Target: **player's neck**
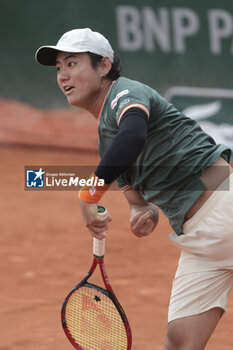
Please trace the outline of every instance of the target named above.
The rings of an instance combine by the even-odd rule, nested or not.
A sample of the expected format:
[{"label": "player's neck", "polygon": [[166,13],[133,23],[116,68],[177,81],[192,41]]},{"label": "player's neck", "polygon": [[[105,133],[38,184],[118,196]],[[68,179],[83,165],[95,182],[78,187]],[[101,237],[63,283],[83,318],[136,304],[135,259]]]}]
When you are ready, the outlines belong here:
[{"label": "player's neck", "polygon": [[112,81],[105,79],[98,92],[94,97],[92,100],[92,102],[88,107],[88,111],[92,113],[96,119],[98,119],[100,114],[105,100],[107,95],[108,95],[109,91],[110,90],[112,85]]}]

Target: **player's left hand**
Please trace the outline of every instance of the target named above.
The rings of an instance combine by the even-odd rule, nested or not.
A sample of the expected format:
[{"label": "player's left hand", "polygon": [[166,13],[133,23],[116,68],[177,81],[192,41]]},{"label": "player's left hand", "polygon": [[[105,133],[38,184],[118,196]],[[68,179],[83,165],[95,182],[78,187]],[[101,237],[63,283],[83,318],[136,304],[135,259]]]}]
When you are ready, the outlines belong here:
[{"label": "player's left hand", "polygon": [[112,218],[108,212],[106,212],[106,215],[98,215],[97,210],[97,204],[95,203],[88,203],[80,200],[80,206],[81,208],[84,221],[92,236],[96,238],[101,239],[105,238],[105,235],[102,233],[107,231],[109,222],[112,221]]},{"label": "player's left hand", "polygon": [[130,226],[131,232],[135,234],[136,236],[140,238],[146,236],[147,236],[151,233],[152,233],[156,226],[158,221],[158,209],[156,206],[146,205],[145,206],[139,205],[133,205],[131,209],[130,218]]}]

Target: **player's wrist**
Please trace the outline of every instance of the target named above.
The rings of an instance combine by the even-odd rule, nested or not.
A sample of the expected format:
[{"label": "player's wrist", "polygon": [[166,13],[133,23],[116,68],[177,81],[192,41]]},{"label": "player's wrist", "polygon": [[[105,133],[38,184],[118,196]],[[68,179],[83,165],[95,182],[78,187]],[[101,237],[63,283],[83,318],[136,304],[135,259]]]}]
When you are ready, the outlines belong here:
[{"label": "player's wrist", "polygon": [[92,173],[86,183],[80,190],[78,194],[78,198],[82,201],[88,203],[98,203],[99,201],[107,190],[108,190],[109,186],[105,183],[103,179],[97,178],[99,177]]}]

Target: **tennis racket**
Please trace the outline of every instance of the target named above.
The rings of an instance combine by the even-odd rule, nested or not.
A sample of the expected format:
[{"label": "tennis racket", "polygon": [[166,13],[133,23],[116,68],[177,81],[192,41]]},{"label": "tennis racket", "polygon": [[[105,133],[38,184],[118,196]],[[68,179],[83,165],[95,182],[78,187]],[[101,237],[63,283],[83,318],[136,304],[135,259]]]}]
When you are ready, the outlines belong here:
[{"label": "tennis racket", "polygon": [[[93,238],[93,261],[89,271],[82,281],[73,288],[66,298],[63,304],[61,313],[62,325],[65,333],[71,343],[76,349],[83,350],[131,350],[132,338],[130,326],[125,313],[114,293],[109,281],[104,263],[105,245],[105,238],[101,240]],[[93,274],[98,264],[105,287],[104,288],[88,282],[89,279]],[[106,210],[103,206],[98,206],[98,212],[100,216],[106,214]]]}]

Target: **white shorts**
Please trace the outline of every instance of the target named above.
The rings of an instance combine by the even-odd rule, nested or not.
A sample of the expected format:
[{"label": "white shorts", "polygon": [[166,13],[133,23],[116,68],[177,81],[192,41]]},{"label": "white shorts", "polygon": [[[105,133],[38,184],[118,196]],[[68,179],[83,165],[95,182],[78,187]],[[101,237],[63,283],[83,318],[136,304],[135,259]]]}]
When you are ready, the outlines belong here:
[{"label": "white shorts", "polygon": [[[228,293],[233,285],[233,173],[209,198],[194,216],[183,224],[183,235],[179,236],[173,233],[169,235],[170,242],[182,250],[172,289],[168,315],[168,321],[201,313],[215,307],[219,307],[226,311]],[[230,186],[230,190],[220,190],[227,182]]]}]

